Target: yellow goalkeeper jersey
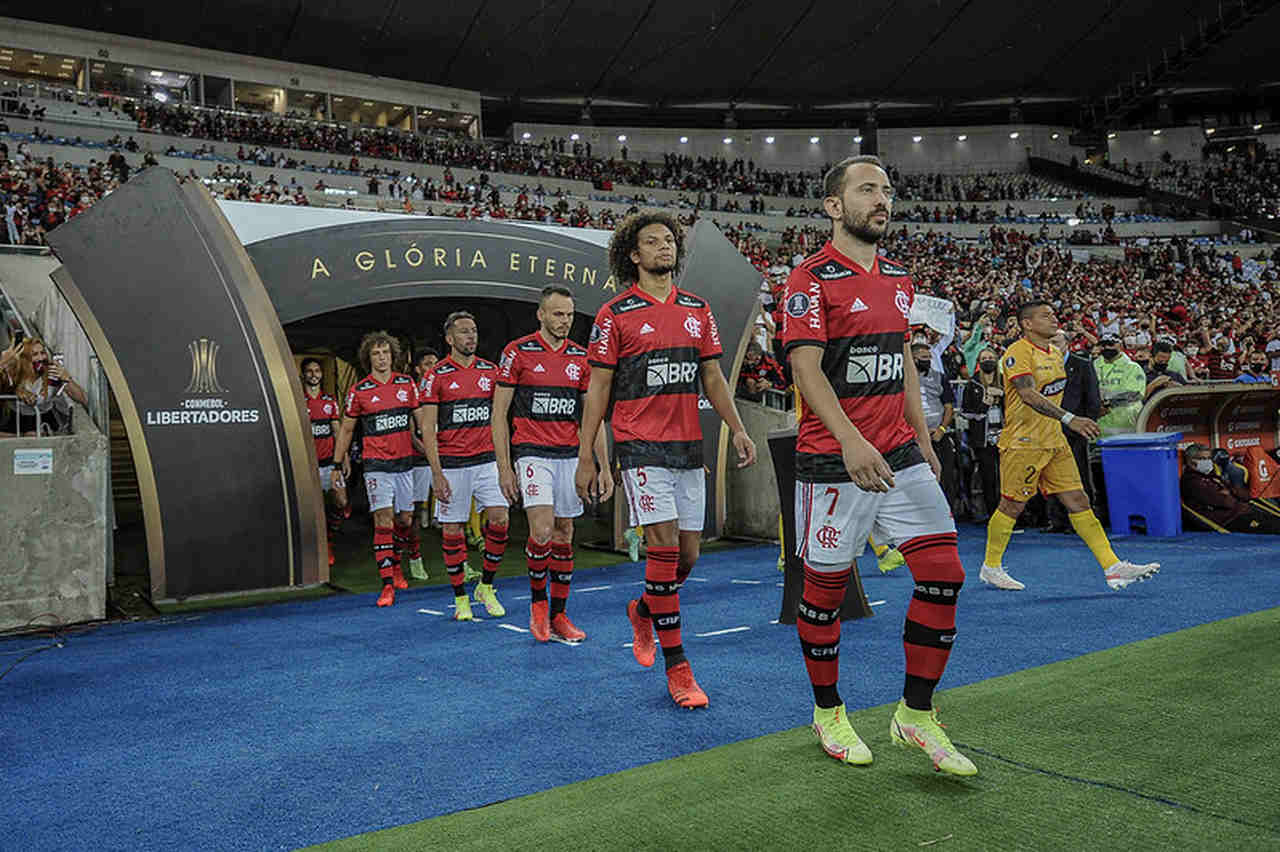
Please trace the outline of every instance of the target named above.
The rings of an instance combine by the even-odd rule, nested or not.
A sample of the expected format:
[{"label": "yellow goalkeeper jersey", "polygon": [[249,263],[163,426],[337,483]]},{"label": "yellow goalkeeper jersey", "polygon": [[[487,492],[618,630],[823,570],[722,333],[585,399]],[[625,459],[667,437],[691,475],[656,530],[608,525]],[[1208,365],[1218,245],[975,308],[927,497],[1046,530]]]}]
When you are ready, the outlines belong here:
[{"label": "yellow goalkeeper jersey", "polygon": [[1036,390],[1060,407],[1066,380],[1063,353],[1055,347],[1041,348],[1024,337],[1011,344],[1002,357],[1004,381],[1005,423],[998,442],[999,449],[1047,449],[1069,446],[1059,421],[1035,411],[1022,400],[1013,384],[1014,380],[1022,376],[1031,376]]}]

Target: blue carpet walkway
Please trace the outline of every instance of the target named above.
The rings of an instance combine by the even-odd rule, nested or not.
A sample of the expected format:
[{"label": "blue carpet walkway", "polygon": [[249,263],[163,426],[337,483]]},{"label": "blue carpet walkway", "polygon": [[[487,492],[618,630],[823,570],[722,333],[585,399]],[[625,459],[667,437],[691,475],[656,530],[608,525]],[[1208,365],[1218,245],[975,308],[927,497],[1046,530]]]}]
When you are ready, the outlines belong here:
[{"label": "blue carpet walkway", "polygon": [[[812,702],[794,628],[775,624],[781,593],[775,549],[760,547],[705,556],[682,593],[685,646],[712,704],[707,712],[680,711],[669,701],[660,664],[643,671],[632,660],[624,601],[639,594],[642,567],[630,564],[576,576],[569,610],[589,639],[578,646],[535,643],[527,633],[527,582],[499,582],[509,616],[465,625],[450,622],[448,588],[410,590],[389,610],[378,610],[369,595],[105,626],[24,661],[0,682],[0,765],[6,793],[0,806],[0,849],[285,849],[419,820],[808,723]],[[1029,589],[1021,593],[999,592],[977,583],[984,531],[970,526],[961,531],[961,554],[970,576],[959,606],[959,635],[944,689],[1280,604],[1280,541],[1262,537],[1191,534],[1176,540],[1131,538],[1117,542],[1120,555],[1165,564],[1157,578],[1114,594],[1078,538],[1030,533],[1014,536],[1005,564]],[[901,625],[912,586],[906,567],[882,578],[866,556],[859,567],[878,616],[844,626],[841,691],[850,707],[883,704],[901,695]],[[0,671],[38,640],[0,641]]]}]

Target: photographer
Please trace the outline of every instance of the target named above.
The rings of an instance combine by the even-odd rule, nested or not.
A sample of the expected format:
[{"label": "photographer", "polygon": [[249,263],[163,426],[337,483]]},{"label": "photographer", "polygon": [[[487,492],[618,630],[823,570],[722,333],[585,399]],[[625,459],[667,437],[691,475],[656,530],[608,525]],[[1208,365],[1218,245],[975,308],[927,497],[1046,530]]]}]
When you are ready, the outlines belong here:
[{"label": "photographer", "polygon": [[36,436],[37,410],[41,431],[45,434],[68,431],[71,417],[70,399],[83,406],[87,404],[87,396],[81,386],[75,382],[62,365],[51,359],[43,342],[37,338],[28,338],[20,342],[16,339],[0,360],[0,392],[14,394],[18,399],[5,421],[4,432],[24,436]]}]

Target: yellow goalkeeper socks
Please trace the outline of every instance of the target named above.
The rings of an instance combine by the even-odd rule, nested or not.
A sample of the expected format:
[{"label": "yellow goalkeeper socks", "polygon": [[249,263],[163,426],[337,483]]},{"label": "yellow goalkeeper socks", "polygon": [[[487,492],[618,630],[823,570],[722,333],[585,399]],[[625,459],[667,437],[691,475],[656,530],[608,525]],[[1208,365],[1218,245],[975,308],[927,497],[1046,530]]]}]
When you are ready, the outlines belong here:
[{"label": "yellow goalkeeper socks", "polygon": [[1088,546],[1104,571],[1119,561],[1111,546],[1102,526],[1090,508],[1076,513],[1069,513],[1069,519],[1075,531]]},{"label": "yellow goalkeeper socks", "polygon": [[985,564],[992,567],[999,567],[1002,563],[1002,558],[1010,540],[1017,520],[997,509],[991,516],[988,525]]}]

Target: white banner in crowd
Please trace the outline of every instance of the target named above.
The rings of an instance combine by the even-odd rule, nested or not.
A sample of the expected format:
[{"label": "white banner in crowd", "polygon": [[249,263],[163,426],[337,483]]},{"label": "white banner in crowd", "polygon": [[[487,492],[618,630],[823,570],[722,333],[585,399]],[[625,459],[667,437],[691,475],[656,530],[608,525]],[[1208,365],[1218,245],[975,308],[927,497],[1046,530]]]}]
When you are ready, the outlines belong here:
[{"label": "white banner in crowd", "polygon": [[909,315],[909,321],[911,325],[924,324],[943,335],[947,335],[953,332],[955,320],[955,307],[953,302],[949,300],[921,294],[916,294]]}]

